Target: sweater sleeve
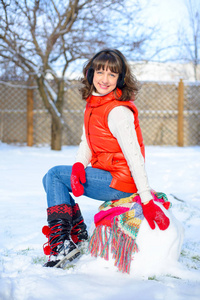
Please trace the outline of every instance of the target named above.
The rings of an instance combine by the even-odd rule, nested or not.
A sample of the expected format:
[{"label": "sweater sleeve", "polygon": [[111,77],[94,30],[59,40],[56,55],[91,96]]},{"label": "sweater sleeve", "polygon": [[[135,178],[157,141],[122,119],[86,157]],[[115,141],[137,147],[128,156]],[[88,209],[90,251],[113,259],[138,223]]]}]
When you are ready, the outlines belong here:
[{"label": "sweater sleeve", "polygon": [[117,140],[121,148],[126,160],[134,180],[138,190],[138,192],[141,198],[142,203],[149,201],[153,198],[152,197],[145,168],[144,159],[141,153],[134,125],[134,116],[132,112],[129,108],[122,106],[118,106],[111,110],[108,116],[108,125],[110,130],[113,135]]},{"label": "sweater sleeve", "polygon": [[90,163],[92,155],[91,151],[88,145],[85,133],[85,129],[83,125],[83,131],[80,144],[79,145],[78,151],[76,157],[76,162],[80,162],[84,165],[85,169],[89,163]]}]

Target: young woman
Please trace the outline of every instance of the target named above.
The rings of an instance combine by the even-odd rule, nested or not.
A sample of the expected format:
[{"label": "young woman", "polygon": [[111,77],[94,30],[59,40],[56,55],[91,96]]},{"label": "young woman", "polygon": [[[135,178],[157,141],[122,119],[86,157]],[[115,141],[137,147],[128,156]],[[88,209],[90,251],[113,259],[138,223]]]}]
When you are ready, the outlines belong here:
[{"label": "young woman", "polygon": [[77,197],[83,195],[95,199],[105,201],[123,198],[137,192],[141,198],[144,216],[153,230],[155,226],[155,221],[161,230],[165,230],[169,225],[169,220],[158,206],[153,202],[145,168],[144,160],[145,152],[138,116],[138,111],[133,101],[138,91],[138,85],[123,54],[119,50],[106,49],[97,53],[86,65],[83,70],[81,94],[86,103],[83,132],[74,166],[57,166],[50,169],[44,177],[43,182],[47,197],[48,207],[47,211],[49,228],[45,227],[43,231],[49,238],[48,246],[44,252],[51,255],[45,266],[60,267],[68,260],[72,260],[80,254],[78,246],[88,238],[86,227],[79,206],[75,202],[71,193]]}]

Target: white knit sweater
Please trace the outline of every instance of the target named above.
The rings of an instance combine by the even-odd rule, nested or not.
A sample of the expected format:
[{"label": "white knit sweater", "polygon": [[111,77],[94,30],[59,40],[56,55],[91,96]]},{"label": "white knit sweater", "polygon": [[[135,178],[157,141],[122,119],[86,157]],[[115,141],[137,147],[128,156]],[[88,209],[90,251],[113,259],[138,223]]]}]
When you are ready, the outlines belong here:
[{"label": "white knit sweater", "polygon": [[[134,116],[131,110],[124,106],[118,106],[111,110],[108,116],[108,125],[111,132],[118,142],[124,155],[138,190],[140,196],[143,203],[148,201],[152,199],[152,196],[150,192],[150,187],[149,185],[145,168],[144,159],[141,153],[139,144],[137,138],[135,128],[133,125],[134,123]],[[80,162],[84,165],[85,169],[90,162],[92,154],[87,142],[84,127],[83,128],[83,132],[81,140],[76,158],[76,162]]]}]

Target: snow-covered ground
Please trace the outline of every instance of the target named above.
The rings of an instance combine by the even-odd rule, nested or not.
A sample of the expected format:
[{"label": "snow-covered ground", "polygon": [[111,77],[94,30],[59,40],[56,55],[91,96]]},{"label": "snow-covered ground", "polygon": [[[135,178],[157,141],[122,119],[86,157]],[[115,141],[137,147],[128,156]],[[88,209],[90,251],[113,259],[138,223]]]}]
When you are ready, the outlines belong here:
[{"label": "snow-covered ground", "polygon": [[[144,271],[144,275],[137,276],[133,273],[127,274],[121,274],[113,265],[112,261],[107,262],[100,258],[96,259],[84,254],[77,263],[66,270],[53,269],[41,267],[46,259],[43,253],[42,245],[47,241],[41,230],[46,223],[46,200],[41,181],[44,174],[50,167],[60,164],[73,164],[77,147],[72,146],[64,147],[61,152],[51,151],[48,147],[36,148],[30,148],[23,146],[7,145],[0,142],[0,300],[81,300],[119,300],[123,299],[152,300],[188,300],[199,299],[200,291],[200,195],[199,187],[200,183],[200,147],[188,147],[184,148],[172,147],[158,147],[150,146],[146,147],[146,167],[151,187],[158,191],[165,192],[172,203],[172,213],[182,224],[185,230],[185,235],[179,262],[173,266],[168,264],[158,272],[158,269],[150,268],[150,262],[145,262],[141,267]],[[97,211],[100,202],[83,197],[77,199],[89,228],[92,224],[94,215]]]}]

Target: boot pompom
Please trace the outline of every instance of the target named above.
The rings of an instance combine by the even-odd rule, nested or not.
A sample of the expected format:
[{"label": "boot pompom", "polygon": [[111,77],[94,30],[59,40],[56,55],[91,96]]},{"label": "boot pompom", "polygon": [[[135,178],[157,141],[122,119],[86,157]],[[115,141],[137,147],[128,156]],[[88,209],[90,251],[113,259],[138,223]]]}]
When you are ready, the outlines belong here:
[{"label": "boot pompom", "polygon": [[47,245],[47,246],[43,248],[44,254],[46,255],[50,255],[51,249],[49,245]]},{"label": "boot pompom", "polygon": [[48,237],[50,233],[50,227],[46,225],[44,227],[43,225],[42,232],[47,238],[48,238]]}]

